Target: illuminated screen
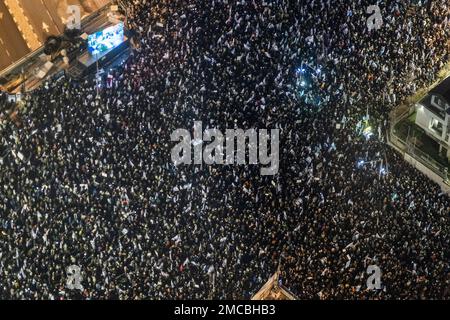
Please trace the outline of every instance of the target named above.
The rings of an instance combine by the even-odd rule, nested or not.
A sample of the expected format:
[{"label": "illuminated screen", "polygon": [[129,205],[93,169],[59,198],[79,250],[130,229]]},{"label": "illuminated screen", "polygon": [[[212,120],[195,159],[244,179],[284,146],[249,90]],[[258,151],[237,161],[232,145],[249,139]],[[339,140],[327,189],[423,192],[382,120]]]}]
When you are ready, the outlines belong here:
[{"label": "illuminated screen", "polygon": [[89,51],[93,53],[100,53],[116,47],[120,45],[124,40],[124,26],[123,22],[105,29],[94,34],[88,35],[88,43]]}]

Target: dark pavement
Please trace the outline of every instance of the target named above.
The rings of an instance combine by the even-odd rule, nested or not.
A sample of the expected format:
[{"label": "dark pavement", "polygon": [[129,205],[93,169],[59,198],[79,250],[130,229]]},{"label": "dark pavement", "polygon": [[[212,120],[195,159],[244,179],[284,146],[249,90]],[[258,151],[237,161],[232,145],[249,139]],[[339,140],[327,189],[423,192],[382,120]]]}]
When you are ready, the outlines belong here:
[{"label": "dark pavement", "polygon": [[0,70],[2,70],[12,63],[18,60],[30,52],[30,51],[15,23],[3,1],[0,1]]}]

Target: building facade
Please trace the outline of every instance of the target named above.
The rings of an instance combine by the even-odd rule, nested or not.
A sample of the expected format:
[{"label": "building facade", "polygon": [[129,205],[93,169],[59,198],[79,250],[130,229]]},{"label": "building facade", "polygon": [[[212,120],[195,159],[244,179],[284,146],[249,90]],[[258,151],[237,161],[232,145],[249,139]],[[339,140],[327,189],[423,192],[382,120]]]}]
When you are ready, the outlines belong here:
[{"label": "building facade", "polygon": [[450,159],[450,76],[442,82],[428,93],[425,97],[416,104],[416,118],[415,123],[426,132],[425,133],[439,143],[441,153],[444,154]]}]

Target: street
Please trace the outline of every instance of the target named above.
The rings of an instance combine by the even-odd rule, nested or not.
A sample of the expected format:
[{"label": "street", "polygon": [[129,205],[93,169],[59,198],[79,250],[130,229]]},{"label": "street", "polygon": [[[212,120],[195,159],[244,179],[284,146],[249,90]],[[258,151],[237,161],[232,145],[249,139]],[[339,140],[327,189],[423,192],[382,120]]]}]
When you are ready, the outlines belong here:
[{"label": "street", "polygon": [[89,14],[110,2],[109,0],[7,0],[0,0],[0,70],[2,70],[28,53],[44,44],[48,36],[61,34],[64,30],[67,20],[71,15],[68,11],[68,6],[73,5],[78,5],[80,9],[80,14],[81,18]]}]

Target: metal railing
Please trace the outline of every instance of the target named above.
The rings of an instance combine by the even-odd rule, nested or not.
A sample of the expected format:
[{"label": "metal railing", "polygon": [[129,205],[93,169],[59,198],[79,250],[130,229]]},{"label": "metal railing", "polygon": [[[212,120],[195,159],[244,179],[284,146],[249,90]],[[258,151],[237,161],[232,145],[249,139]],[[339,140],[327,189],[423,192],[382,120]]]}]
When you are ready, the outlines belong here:
[{"label": "metal railing", "polygon": [[406,153],[413,158],[418,161],[422,164],[427,168],[436,174],[441,177],[446,184],[450,185],[450,174],[447,166],[439,162],[428,154],[423,151],[416,146],[410,137],[405,140],[394,133],[393,127],[391,127],[390,134],[390,139],[393,144],[402,151]]}]

